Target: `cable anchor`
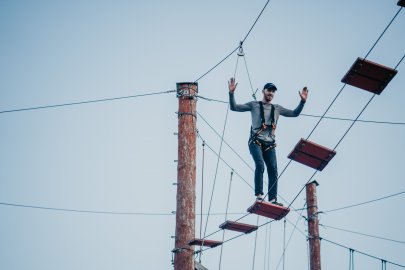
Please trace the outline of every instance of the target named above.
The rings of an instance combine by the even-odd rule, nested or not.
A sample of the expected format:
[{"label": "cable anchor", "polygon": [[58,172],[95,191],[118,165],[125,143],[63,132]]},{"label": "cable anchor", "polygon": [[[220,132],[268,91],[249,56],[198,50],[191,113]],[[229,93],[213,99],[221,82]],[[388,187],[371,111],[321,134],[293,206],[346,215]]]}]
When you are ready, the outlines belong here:
[{"label": "cable anchor", "polygon": [[244,54],[242,45],[243,43],[244,42],[240,41],[239,50],[237,54],[239,56],[243,56],[246,54]]}]

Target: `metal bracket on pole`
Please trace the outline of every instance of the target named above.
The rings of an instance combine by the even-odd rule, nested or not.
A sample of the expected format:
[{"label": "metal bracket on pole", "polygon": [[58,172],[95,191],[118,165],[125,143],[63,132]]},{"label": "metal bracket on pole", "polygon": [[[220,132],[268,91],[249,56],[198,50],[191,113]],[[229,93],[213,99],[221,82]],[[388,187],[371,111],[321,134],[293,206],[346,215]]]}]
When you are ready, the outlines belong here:
[{"label": "metal bracket on pole", "polygon": [[177,83],[177,95],[175,95],[179,98],[191,99],[195,99],[198,92],[198,84],[196,83]]},{"label": "metal bracket on pole", "polygon": [[180,117],[186,115],[190,115],[196,118],[197,118],[197,115],[193,113],[189,112],[176,112],[177,115],[178,113],[178,117]]}]

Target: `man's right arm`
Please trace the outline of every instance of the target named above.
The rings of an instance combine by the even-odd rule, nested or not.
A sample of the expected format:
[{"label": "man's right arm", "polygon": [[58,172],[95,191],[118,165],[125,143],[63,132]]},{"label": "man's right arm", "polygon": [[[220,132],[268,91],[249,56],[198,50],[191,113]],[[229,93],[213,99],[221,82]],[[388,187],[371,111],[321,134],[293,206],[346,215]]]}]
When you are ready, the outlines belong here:
[{"label": "man's right arm", "polygon": [[236,104],[234,93],[236,89],[237,84],[234,78],[231,78],[228,82],[229,93],[229,97],[230,109],[233,111],[240,111],[238,112],[250,111],[251,109],[251,108],[248,104],[244,104],[242,105]]},{"label": "man's right arm", "polygon": [[251,109],[250,103],[242,104],[237,104],[235,100],[234,94],[233,92],[229,92],[229,96],[230,110],[240,112],[250,111]]}]

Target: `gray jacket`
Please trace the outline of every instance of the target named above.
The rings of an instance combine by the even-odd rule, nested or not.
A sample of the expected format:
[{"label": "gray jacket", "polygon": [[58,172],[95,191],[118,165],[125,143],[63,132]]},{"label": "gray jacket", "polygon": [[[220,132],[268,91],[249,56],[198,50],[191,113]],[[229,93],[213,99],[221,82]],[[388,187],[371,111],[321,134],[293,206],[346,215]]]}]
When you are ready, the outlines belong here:
[{"label": "gray jacket", "polygon": [[[259,134],[258,137],[263,140],[270,141],[275,141],[275,137],[274,132],[271,127],[271,120],[270,118],[271,106],[274,106],[274,120],[276,125],[280,115],[287,117],[297,117],[301,112],[304,106],[305,102],[300,101],[299,105],[293,110],[287,109],[277,104],[263,104],[264,112],[265,123],[268,127]],[[261,126],[260,106],[258,101],[251,101],[247,103],[243,104],[237,104],[235,100],[234,93],[229,93],[230,110],[240,112],[251,111],[252,126],[251,131],[251,136],[255,134],[260,130]]]}]

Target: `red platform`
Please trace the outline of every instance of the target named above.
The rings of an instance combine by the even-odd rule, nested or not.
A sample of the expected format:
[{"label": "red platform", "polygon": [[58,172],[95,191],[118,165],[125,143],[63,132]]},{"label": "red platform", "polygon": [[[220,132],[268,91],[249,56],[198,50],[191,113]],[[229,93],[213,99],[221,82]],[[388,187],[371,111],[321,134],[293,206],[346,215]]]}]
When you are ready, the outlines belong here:
[{"label": "red platform", "polygon": [[333,157],[336,155],[336,151],[327,148],[310,141],[301,138],[299,142],[298,142],[293,150],[287,157],[291,159],[308,166],[317,170],[322,171]]},{"label": "red platform", "polygon": [[397,70],[375,63],[371,61],[358,58],[351,67],[350,69],[342,79],[341,82],[366,90],[375,94],[380,94],[388,84],[391,80],[397,73]]},{"label": "red platform", "polygon": [[247,209],[248,212],[252,213],[266,217],[277,220],[279,220],[286,216],[289,213],[290,209],[285,207],[281,206],[268,202],[263,201],[259,201],[257,200],[252,206]]},{"label": "red platform", "polygon": [[397,4],[399,6],[405,7],[405,0],[399,0]]},{"label": "red platform", "polygon": [[191,247],[191,245],[202,246],[207,246],[212,248],[223,244],[221,243],[223,242],[219,241],[204,239],[194,239],[188,243]]},{"label": "red platform", "polygon": [[258,229],[258,226],[241,223],[236,222],[232,221],[225,221],[224,223],[219,226],[219,228],[224,229],[236,231],[245,233],[249,233],[254,231]]}]

